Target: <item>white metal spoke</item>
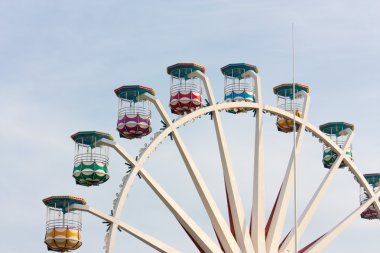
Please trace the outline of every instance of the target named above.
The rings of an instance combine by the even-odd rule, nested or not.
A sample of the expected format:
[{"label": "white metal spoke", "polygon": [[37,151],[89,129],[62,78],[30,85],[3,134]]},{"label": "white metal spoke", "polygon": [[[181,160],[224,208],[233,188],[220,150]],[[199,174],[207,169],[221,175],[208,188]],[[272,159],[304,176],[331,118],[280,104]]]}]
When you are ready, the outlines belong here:
[{"label": "white metal spoke", "polygon": [[156,107],[163,119],[167,125],[172,131],[172,135],[177,147],[189,173],[200,197],[208,215],[219,240],[224,250],[225,251],[230,253],[235,252],[240,252],[239,246],[237,244],[232,234],[229,229],[227,224],[217,206],[215,201],[212,196],[198,169],[190,155],[184,143],[177,130],[173,127],[173,123],[172,123],[164,110],[162,105],[158,99],[149,95],[145,95],[145,98],[150,100]]},{"label": "white metal spoke", "polygon": [[195,166],[195,165],[183,143],[182,139],[177,135],[177,131],[173,131],[173,137],[178,147],[185,164],[197,190],[199,195],[206,210],[220,242],[226,252],[241,252],[235,240],[230,231],[228,226],[216,204],[216,203],[206,185],[199,171]]},{"label": "white metal spoke", "polygon": [[251,237],[254,248],[256,253],[266,252],[265,235],[265,199],[264,190],[265,192],[264,183],[264,163],[263,130],[263,110],[262,106],[261,85],[261,79],[255,72],[251,70],[246,72],[246,75],[250,75],[255,81],[255,88],[256,102],[260,105],[256,110],[256,120],[255,139],[254,168],[253,191],[252,209],[251,216]]},{"label": "white metal spoke", "polygon": [[119,228],[130,234],[136,238],[139,239],[143,242],[160,252],[167,253],[178,253],[182,251],[180,251],[168,245],[167,245],[160,241],[144,233],[125,223],[121,222],[119,224]]},{"label": "white metal spoke", "polygon": [[[300,152],[302,145],[304,135],[305,131],[305,124],[301,124],[298,131],[295,146],[296,144],[296,156],[295,158],[293,151],[290,157],[286,173],[282,183],[280,191],[276,205],[274,206],[274,210],[272,220],[268,222],[270,222],[269,227],[268,233],[266,239],[267,253],[274,253],[278,252],[278,248],[283,229],[288,208],[291,197],[291,193],[293,190],[294,180],[293,176],[294,170],[294,163],[296,158]],[[307,120],[310,102],[308,94],[306,92],[302,91],[304,99],[304,102],[302,115],[304,120]]]},{"label": "white metal spoke", "polygon": [[[300,217],[298,223],[297,221],[298,226],[297,230],[299,238],[301,238],[305,230],[312,218],[315,212],[326,192],[328,188],[331,184],[334,177],[341,163],[346,156],[347,159],[346,152],[350,146],[354,136],[354,132],[350,132],[349,136],[344,145],[343,151],[340,149],[336,150],[338,156],[325,177],[307,206]],[[295,234],[295,230],[294,226],[290,233],[286,238],[279,251],[281,253],[286,251],[284,250],[290,250],[290,251],[294,250],[294,243],[293,243]]]},{"label": "white metal spoke", "polygon": [[141,176],[148,184],[159,197],[162,201],[169,209],[184,228],[198,244],[205,252],[222,252],[218,245],[217,245],[208,237],[206,233],[202,231],[196,223],[184,212],[154,180],[149,174],[148,172],[141,168],[140,172]]},{"label": "white metal spoke", "polygon": [[229,156],[229,152],[227,147],[223,129],[221,123],[219,112],[215,110],[214,119],[214,123],[218,141],[219,149],[221,157],[225,183],[228,200],[228,204],[231,212],[232,220],[237,241],[243,252],[254,252],[252,243],[249,239],[249,233],[245,233],[246,229],[246,223],[243,206],[237,185],[235,175],[233,172],[232,163]]},{"label": "white metal spoke", "polygon": [[120,219],[122,212],[122,207],[124,207],[125,202],[127,198],[127,196],[136,177],[138,173],[141,168],[140,164],[134,159],[132,157],[121,145],[113,141],[112,141],[105,139],[101,139],[98,145],[104,145],[108,146],[112,148],[122,157],[134,168],[128,176],[126,181],[123,185],[123,187],[119,196],[116,203],[114,213],[115,218]]},{"label": "white metal spoke", "polygon": [[371,198],[358,208],[349,215],[331,230],[323,236],[309,248],[304,252],[307,253],[316,253],[320,252],[330,243],[342,232],[356,219],[360,216],[360,214],[364,211],[373,203],[380,197],[380,192],[378,192],[375,196]]},{"label": "white metal spoke", "polygon": [[[214,109],[213,114],[213,120],[217,138],[220,156],[222,164],[224,179],[228,201],[228,207],[231,213],[232,219],[232,224],[234,229],[237,242],[243,252],[254,252],[253,246],[249,238],[249,233],[247,233],[244,210],[237,184],[231,159],[229,153],[228,147],[223,128],[219,111]],[[201,79],[204,85],[211,106],[215,105],[216,101],[208,77],[199,71],[191,73],[189,77],[197,77]]]},{"label": "white metal spoke", "polygon": [[[127,194],[128,193],[132,183],[131,177],[133,174],[133,180],[139,172],[140,174],[152,189],[158,196],[173,214],[175,217],[186,230],[191,235],[201,248],[205,250],[205,252],[217,252],[221,250],[196,224],[180,207],[159,185],[142,167],[139,162],[134,160],[128,153],[125,149],[124,149],[118,144],[112,141],[103,139],[100,142],[104,145],[110,146],[122,156],[129,163],[134,166],[134,168],[131,173],[119,197],[116,207],[121,207],[115,209],[115,213],[114,215],[116,219],[120,219],[122,208],[126,200]],[[108,245],[108,249],[113,249],[117,230],[115,226],[111,225],[110,231],[115,230],[114,234],[110,234],[109,240],[113,239],[113,241],[110,241]]]},{"label": "white metal spoke", "polygon": [[89,213],[113,224],[116,228],[118,227],[148,245],[160,252],[165,253],[181,253],[178,250],[170,246],[151,236],[146,234],[131,226],[125,223],[121,222],[114,217],[106,214],[94,208],[87,205],[74,204],[70,206],[70,210],[79,210],[84,211]]}]

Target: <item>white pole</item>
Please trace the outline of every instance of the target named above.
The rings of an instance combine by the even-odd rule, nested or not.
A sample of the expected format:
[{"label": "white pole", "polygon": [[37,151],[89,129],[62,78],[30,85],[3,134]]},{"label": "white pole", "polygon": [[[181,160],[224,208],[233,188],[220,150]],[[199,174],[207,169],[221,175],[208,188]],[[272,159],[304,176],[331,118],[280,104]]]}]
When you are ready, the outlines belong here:
[{"label": "white pole", "polygon": [[294,147],[293,145],[294,168],[293,172],[294,180],[293,179],[294,185],[294,216],[295,238],[294,245],[295,247],[295,253],[298,253],[298,243],[297,222],[297,167],[296,146],[297,145],[296,140],[296,125],[295,116],[296,118],[295,111],[295,79],[295,56],[294,35],[294,23],[292,23],[292,74],[293,92],[292,96],[293,96],[292,102],[293,112],[293,141]]},{"label": "white pole", "polygon": [[[294,158],[295,160],[293,149],[292,149],[290,158],[287,167],[286,173],[282,182],[279,195],[278,200],[276,204],[273,208],[273,217],[269,224],[266,225],[270,227],[266,238],[267,249],[268,253],[277,253],[283,229],[288,208],[289,205],[294,184],[293,180],[294,168]],[[309,106],[310,102],[310,98],[308,94],[304,91],[297,92],[297,97],[302,96],[304,101],[303,105],[302,118],[305,122],[308,117]],[[305,129],[305,124],[298,123],[299,127],[297,135],[296,146],[297,146],[296,153],[299,156],[302,145],[304,137]]]}]

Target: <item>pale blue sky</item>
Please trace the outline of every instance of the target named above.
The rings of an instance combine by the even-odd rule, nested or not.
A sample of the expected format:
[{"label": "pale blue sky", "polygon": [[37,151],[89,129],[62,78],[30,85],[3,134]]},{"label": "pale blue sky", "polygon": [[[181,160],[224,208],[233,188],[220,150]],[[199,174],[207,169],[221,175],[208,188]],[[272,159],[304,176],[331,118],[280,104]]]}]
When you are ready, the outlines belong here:
[{"label": "pale blue sky", "polygon": [[[3,171],[0,184],[1,217],[0,252],[45,252],[44,237],[45,208],[41,201],[45,197],[57,194],[71,194],[84,197],[93,206],[108,212],[125,170],[123,162],[111,151],[111,180],[98,188],[85,188],[75,185],[71,175],[74,146],[69,136],[79,130],[101,130],[117,136],[115,129],[117,104],[113,90],[123,84],[142,84],[154,88],[162,102],[167,106],[169,79],[165,72],[166,66],[179,62],[196,62],[205,66],[217,97],[221,102],[223,95],[223,79],[219,69],[228,63],[245,62],[259,66],[263,82],[263,96],[266,104],[276,103],[271,87],[291,80],[291,24],[295,22],[296,52],[296,80],[311,85],[310,121],[317,125],[330,121],[347,121],[355,124],[354,159],[363,173],[380,171],[378,97],[380,93],[378,74],[380,54],[379,1],[248,1],[242,0],[146,1],[88,1],[0,0],[0,138],[2,142],[0,149]],[[125,220],[186,252],[194,252],[190,241],[143,181],[137,181],[125,210]],[[146,164],[147,168],[204,227],[207,232],[211,230],[179,157],[174,162],[175,144],[167,140]],[[351,211],[358,203],[358,188],[352,180],[352,175],[345,170],[339,173],[311,228],[301,243],[306,243],[325,231]],[[186,126],[181,132],[211,188],[220,207],[224,209],[223,189],[214,182],[213,173],[220,173],[215,141],[209,120],[205,117],[198,123]],[[225,126],[246,207],[248,212],[249,206],[252,150],[246,151],[252,142],[252,118],[244,115],[237,120],[235,116],[224,115]],[[266,117],[266,156],[278,159],[267,159],[267,209],[269,210],[282,178],[290,151],[291,137],[276,132],[273,118]],[[377,252],[377,239],[380,232],[379,221],[358,220],[325,251],[355,253],[364,248],[368,252]],[[326,173],[321,163],[321,146],[314,138],[306,137],[300,164],[300,210]],[[78,252],[101,252],[106,227],[100,221],[84,214],[84,244]],[[127,234],[119,234],[117,252],[152,252]],[[120,140],[134,156],[146,140],[134,141]],[[153,112],[154,131],[158,131],[160,126],[158,113]],[[214,163],[201,154],[208,151],[216,157]],[[275,148],[269,143],[278,143]],[[238,169],[246,166],[247,170]]]}]

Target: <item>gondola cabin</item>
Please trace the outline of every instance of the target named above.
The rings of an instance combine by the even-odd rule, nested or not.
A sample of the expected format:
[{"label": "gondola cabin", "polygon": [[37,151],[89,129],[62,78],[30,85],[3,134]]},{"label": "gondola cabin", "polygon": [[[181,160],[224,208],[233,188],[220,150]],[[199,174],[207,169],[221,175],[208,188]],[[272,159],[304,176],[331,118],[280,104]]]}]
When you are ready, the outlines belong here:
[{"label": "gondola cabin", "polygon": [[[380,189],[380,173],[374,173],[370,174],[364,174],[364,176],[370,186],[375,193],[379,191]],[[373,204],[372,204],[362,213],[361,214],[361,218],[366,219],[372,220],[373,219],[380,219],[380,215]],[[364,204],[365,202],[369,200],[369,195],[365,190],[363,186],[361,186],[360,193],[360,205]]]},{"label": "gondola cabin", "polygon": [[108,134],[96,131],[83,131],[74,134],[70,137],[75,141],[75,149],[74,164],[73,177],[75,178],[76,184],[84,186],[96,186],[101,184],[105,182],[109,179],[108,167],[109,161],[109,148],[106,146],[96,146],[96,142],[104,138],[104,139],[113,140],[112,136]]},{"label": "gondola cabin", "polygon": [[[345,143],[348,137],[348,129],[354,132],[354,125],[349,123],[343,122],[330,122],[319,126],[320,130],[331,138],[340,148],[344,148]],[[323,147],[323,164],[325,168],[331,168],[331,167],[337,158],[337,154],[329,146],[324,144]],[[352,145],[350,145],[346,151],[346,155],[352,159]],[[339,167],[339,168],[343,168],[347,166],[346,165],[343,160]]]},{"label": "gondola cabin", "polygon": [[128,86],[123,86],[116,89],[115,93],[119,99],[117,129],[119,133],[122,138],[130,139],[141,138],[151,133],[152,130],[151,125],[151,102],[141,97],[140,96],[146,93],[155,96],[155,91],[151,88],[144,86],[136,85]]},{"label": "gondola cabin", "polygon": [[70,205],[75,204],[80,204],[84,205],[87,203],[84,199],[71,196],[53,196],[43,199],[43,202],[47,208],[46,226],[45,243],[49,251],[62,252],[67,252],[78,249],[82,245],[81,232],[82,228],[81,211],[76,211],[70,210]]},{"label": "gondola cabin", "polygon": [[[221,68],[221,72],[223,73],[224,77],[224,101],[229,102],[239,102],[243,101],[248,102],[256,102],[254,91],[255,93],[255,85],[253,79],[244,74],[248,71],[253,71],[258,74],[258,69],[256,66],[244,63],[237,63],[235,64],[229,64]],[[226,112],[235,113],[245,112],[252,109],[240,108],[235,108],[233,109],[228,109]]]},{"label": "gondola cabin", "polygon": [[[274,94],[277,96],[277,107],[281,109],[291,113],[298,117],[302,117],[303,108],[304,104],[304,98],[301,91],[308,93],[310,92],[309,86],[304,84],[294,83],[294,88],[292,83],[288,83],[286,84],[282,84],[275,87],[273,89]],[[286,118],[282,116],[277,117],[276,125],[279,132],[289,133],[294,131],[294,123],[292,118]],[[296,123],[296,132],[298,129],[299,125]],[[293,93],[293,88],[295,92]]]},{"label": "gondola cabin", "polygon": [[205,67],[194,63],[177,63],[177,64],[167,67],[167,73],[171,76],[170,91],[170,101],[169,105],[172,113],[178,115],[182,115],[190,113],[196,109],[201,108],[202,104],[202,87],[201,80],[195,77],[191,79],[188,75],[195,71],[199,71],[205,74]]}]

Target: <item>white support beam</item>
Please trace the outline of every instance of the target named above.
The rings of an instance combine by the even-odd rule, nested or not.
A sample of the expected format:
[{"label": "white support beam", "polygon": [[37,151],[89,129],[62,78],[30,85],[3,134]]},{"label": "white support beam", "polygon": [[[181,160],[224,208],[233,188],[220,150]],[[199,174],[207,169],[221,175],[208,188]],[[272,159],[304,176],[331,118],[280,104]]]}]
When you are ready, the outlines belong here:
[{"label": "white support beam", "polygon": [[136,238],[140,240],[146,244],[160,252],[165,253],[179,253],[182,252],[156,239],[151,236],[147,235],[139,230],[125,223],[121,222],[119,224],[119,228],[130,234]]},{"label": "white support beam", "polygon": [[153,96],[152,95],[148,93],[145,93],[141,95],[140,94],[139,98],[147,100],[151,102],[156,108],[162,119],[167,125],[171,123],[172,123],[170,117],[167,113],[162,104],[157,97]]},{"label": "white support beam", "polygon": [[[233,167],[228,148],[227,142],[221,120],[220,114],[218,110],[213,110],[213,119],[219,150],[223,171],[227,197],[228,199],[228,204],[232,219],[231,221],[235,232],[235,237],[240,248],[245,253],[254,253],[253,245],[249,237],[249,233],[246,233],[246,223],[243,204],[239,192]],[[211,107],[217,103],[213,93],[209,79],[206,75],[199,71],[196,71],[189,74],[189,78],[197,77],[201,79],[205,88]]]},{"label": "white support beam", "polygon": [[[337,157],[335,161],[329,170],[327,174],[309,202],[307,206],[300,217],[297,223],[298,225],[297,230],[299,239],[301,238],[305,230],[315,213],[320,203],[332,182],[333,179],[341,163],[345,157],[349,159],[346,154],[346,152],[351,145],[351,143],[354,137],[354,133],[350,129],[349,135],[344,145],[343,150],[339,148],[334,151],[337,153]],[[281,253],[285,252],[287,250],[294,251],[295,228],[293,227],[289,234],[286,238],[281,247],[279,251]]]},{"label": "white support beam", "polygon": [[[120,195],[117,200],[116,207],[114,211],[114,217],[119,220],[121,216],[123,207],[124,207],[127,197],[127,196],[134,181],[138,172],[138,169],[132,170],[127,181],[124,185]],[[127,153],[120,144],[110,140],[103,138],[96,143],[96,145],[104,145],[112,148],[119,153],[120,156],[124,158],[124,160],[131,164],[136,163],[132,156]],[[117,234],[118,232],[117,227],[112,222],[108,234],[108,239],[106,242],[106,253],[113,253],[115,248]]]},{"label": "white support beam", "polygon": [[225,252],[229,253],[236,252],[240,252],[240,249],[235,240],[235,239],[230,231],[228,226],[209,190],[199,170],[192,159],[182,139],[178,134],[177,130],[173,130],[173,138],[177,145],[178,149],[191,177],[206,210],[220,242]]},{"label": "white support beam", "polygon": [[225,252],[230,253],[236,252],[240,252],[240,249],[228,226],[216,204],[200,172],[187,149],[182,139],[173,123],[167,115],[161,103],[157,98],[152,96],[148,94],[143,94],[144,98],[152,102],[155,106],[159,112],[167,126],[171,131],[174,140],[187,169],[199,195],[205,208],[208,215],[219,240]]},{"label": "white support beam", "polygon": [[264,172],[264,157],[263,134],[263,103],[261,91],[261,77],[251,70],[244,73],[244,77],[249,77],[253,78],[255,87],[254,87],[256,99],[256,103],[260,105],[256,108],[256,117],[255,140],[254,163],[253,193],[251,220],[252,224],[251,229],[251,239],[256,253],[262,253],[266,252],[265,235],[265,194],[264,179],[265,181]]},{"label": "white support beam", "polygon": [[[98,144],[108,146],[112,148],[129,163],[133,166],[131,173],[122,190],[117,202],[114,214],[116,219],[120,219],[123,205],[124,206],[128,193],[135,178],[138,173],[140,174],[151,188],[158,196],[172,213],[179,222],[194,239],[201,248],[206,252],[221,252],[220,248],[208,237],[206,233],[201,230],[197,225],[167,193],[162,188],[143,168],[139,162],[133,159],[131,155],[120,145],[113,141],[105,139],[101,139]],[[110,230],[111,233],[109,238],[109,242],[107,245],[107,253],[111,253],[114,247],[117,231],[117,227],[112,224]]]},{"label": "white support beam", "polygon": [[170,246],[151,236],[146,234],[139,230],[125,223],[121,222],[114,217],[106,214],[94,208],[87,205],[74,204],[69,206],[71,210],[78,210],[90,213],[99,218],[109,222],[115,225],[115,227],[118,227],[146,244],[160,252],[165,253],[180,253],[180,251]]},{"label": "white support beam", "polygon": [[360,207],[355,210],[337,225],[327,233],[323,236],[314,244],[303,253],[319,253],[341,233],[356,219],[361,216],[359,215],[364,211],[373,203],[380,197],[380,192],[377,193],[377,194],[364,203]]},{"label": "white support beam", "polygon": [[158,184],[145,169],[141,169],[140,172],[141,177],[142,177],[157,195],[173,214],[182,226],[205,252],[211,253],[216,252],[222,253],[222,251],[218,245],[214,243],[202,229],[178,206],[170,197]]},{"label": "white support beam", "polygon": [[[277,253],[281,238],[288,208],[291,197],[291,193],[294,189],[294,176],[293,178],[294,170],[294,163],[300,152],[302,145],[304,137],[305,129],[305,124],[301,124],[298,130],[295,146],[296,148],[295,155],[292,151],[288,164],[285,176],[282,183],[281,188],[277,202],[274,208],[273,216],[271,222],[270,220],[269,229],[266,239],[267,253]],[[308,114],[310,102],[310,97],[305,91],[301,91],[298,95],[304,98],[303,110],[302,115],[303,120],[307,121]]]},{"label": "white support beam", "polygon": [[[139,171],[138,169],[133,169],[129,175],[127,181],[123,185],[120,196],[117,198],[117,202],[114,209],[114,217],[119,220],[129,192]],[[132,165],[136,166],[136,162],[134,158],[127,152],[124,149],[119,143],[103,138],[96,143],[97,147],[102,145],[107,146],[114,149],[125,161]],[[113,253],[115,248],[116,242],[116,238],[118,233],[117,226],[111,223],[110,228],[108,234],[108,240],[106,243],[106,253]]]},{"label": "white support beam", "polygon": [[113,216],[109,215],[88,205],[74,204],[73,204],[69,206],[70,211],[71,210],[78,210],[89,213],[105,221],[112,223],[119,223],[119,220],[117,219]]}]

